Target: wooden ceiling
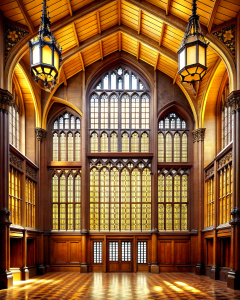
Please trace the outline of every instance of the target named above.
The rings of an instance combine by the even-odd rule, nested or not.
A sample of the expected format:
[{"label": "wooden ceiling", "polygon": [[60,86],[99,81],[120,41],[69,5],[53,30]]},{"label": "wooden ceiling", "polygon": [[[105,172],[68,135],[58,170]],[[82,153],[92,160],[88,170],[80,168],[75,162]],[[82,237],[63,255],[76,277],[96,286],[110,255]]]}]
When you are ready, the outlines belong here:
[{"label": "wooden ceiling", "polygon": [[[177,51],[180,45],[188,19],[191,14],[191,0],[117,0],[113,1],[105,0],[98,1],[90,0],[48,0],[47,4],[49,8],[53,33],[63,50],[62,55],[63,60],[60,78],[60,82],[65,82],[72,76],[96,61],[102,59],[113,52],[118,51],[125,51],[142,60],[170,76],[175,83],[177,75]],[[205,33],[214,31],[225,22],[231,22],[240,10],[240,0],[197,0],[197,6],[201,24]],[[6,18],[27,27],[31,37],[37,34],[40,21],[42,6],[42,0],[1,0],[0,9]],[[209,46],[207,60],[209,69],[213,68],[218,59],[218,55]]]}]

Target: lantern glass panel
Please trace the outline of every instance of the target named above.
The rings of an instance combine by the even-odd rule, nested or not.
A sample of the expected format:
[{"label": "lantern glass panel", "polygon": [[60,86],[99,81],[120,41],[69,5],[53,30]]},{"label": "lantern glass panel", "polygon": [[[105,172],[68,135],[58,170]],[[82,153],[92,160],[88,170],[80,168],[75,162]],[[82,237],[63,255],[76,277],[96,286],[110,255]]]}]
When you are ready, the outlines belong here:
[{"label": "lantern glass panel", "polygon": [[197,45],[192,46],[188,47],[187,48],[187,65],[195,64],[197,63],[196,58],[196,49]]},{"label": "lantern glass panel", "polygon": [[45,45],[42,49],[42,63],[43,63],[47,64],[52,65],[52,50],[49,46]]},{"label": "lantern glass panel", "polygon": [[186,54],[185,56],[186,49],[182,49],[184,50],[181,52],[180,51],[179,57],[180,61],[179,62],[179,70],[180,70],[185,67],[186,63]]},{"label": "lantern glass panel", "polygon": [[56,50],[54,52],[54,65],[57,71],[59,68],[59,56]]},{"label": "lantern glass panel", "polygon": [[32,52],[32,56],[33,62],[31,63],[36,64],[40,63],[40,49],[39,45],[35,45],[37,46],[34,46]]},{"label": "lantern glass panel", "polygon": [[205,66],[205,48],[199,45],[199,63]]}]

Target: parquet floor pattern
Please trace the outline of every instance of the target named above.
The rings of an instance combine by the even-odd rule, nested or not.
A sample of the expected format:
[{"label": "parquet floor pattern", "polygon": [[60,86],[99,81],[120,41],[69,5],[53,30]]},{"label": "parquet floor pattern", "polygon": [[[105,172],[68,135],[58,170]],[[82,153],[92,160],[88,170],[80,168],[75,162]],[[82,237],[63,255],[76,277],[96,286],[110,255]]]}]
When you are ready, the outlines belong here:
[{"label": "parquet floor pattern", "polygon": [[235,291],[227,288],[226,283],[219,281],[215,281],[205,276],[198,276],[191,273],[163,273],[159,274],[143,273],[94,273],[82,274],[75,272],[51,272],[41,276],[37,276],[32,278],[27,281],[15,282],[14,287],[7,290],[0,290],[0,299],[8,300],[35,299],[98,299],[177,299],[240,299],[240,291]]}]

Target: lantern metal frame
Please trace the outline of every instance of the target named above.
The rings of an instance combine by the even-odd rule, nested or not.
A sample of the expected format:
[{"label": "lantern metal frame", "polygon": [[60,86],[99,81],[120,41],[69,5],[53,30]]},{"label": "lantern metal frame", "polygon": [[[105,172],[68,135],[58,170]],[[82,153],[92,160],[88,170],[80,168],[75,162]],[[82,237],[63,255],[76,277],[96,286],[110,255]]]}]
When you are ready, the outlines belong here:
[{"label": "lantern metal frame", "polygon": [[[201,81],[205,75],[207,71],[207,48],[209,44],[206,40],[203,34],[199,20],[199,16],[196,14],[197,8],[196,1],[198,0],[193,0],[192,5],[192,14],[189,19],[187,27],[185,31],[184,36],[178,51],[177,50],[178,56],[178,69],[179,67],[178,73],[180,76],[182,82],[192,83],[197,81]],[[196,45],[196,63],[188,65],[188,48]],[[204,51],[205,59],[204,65],[199,62],[199,46],[203,47]],[[181,61],[180,55],[185,49],[184,57],[185,61],[185,65],[180,70],[180,59]],[[192,69],[195,68],[195,72],[190,74],[189,69]],[[199,78],[197,80],[192,78],[196,77],[197,74]],[[202,72],[198,72],[200,68]]]},{"label": "lantern metal frame", "polygon": [[[59,69],[60,69],[61,55],[62,50],[57,42],[50,29],[50,23],[51,25],[49,14],[47,10],[46,0],[43,0],[43,7],[41,21],[39,29],[39,35],[29,41],[30,55],[31,74],[34,78],[36,82],[41,81],[44,83],[44,87],[46,91],[51,91],[55,87]],[[49,47],[52,53],[51,60],[51,64],[43,63],[43,47]],[[33,51],[35,47],[39,47],[39,60],[37,63],[33,63]],[[58,70],[56,67],[56,63],[55,59],[57,59]],[[57,53],[56,58],[54,53]]]}]

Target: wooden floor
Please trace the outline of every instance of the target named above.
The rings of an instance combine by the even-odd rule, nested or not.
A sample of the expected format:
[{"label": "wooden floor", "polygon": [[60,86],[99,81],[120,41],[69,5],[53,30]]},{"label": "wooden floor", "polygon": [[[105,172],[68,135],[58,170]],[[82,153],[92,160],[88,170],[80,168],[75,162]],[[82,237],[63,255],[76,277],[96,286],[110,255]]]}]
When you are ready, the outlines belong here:
[{"label": "wooden floor", "polygon": [[82,298],[89,299],[240,299],[240,291],[235,291],[227,288],[226,283],[219,281],[215,281],[205,276],[198,276],[191,273],[163,273],[159,274],[143,273],[92,273],[84,274],[69,272],[51,272],[42,276],[38,276],[24,282],[15,282],[14,287],[7,290],[0,290],[0,299],[18,299],[78,299]]}]

